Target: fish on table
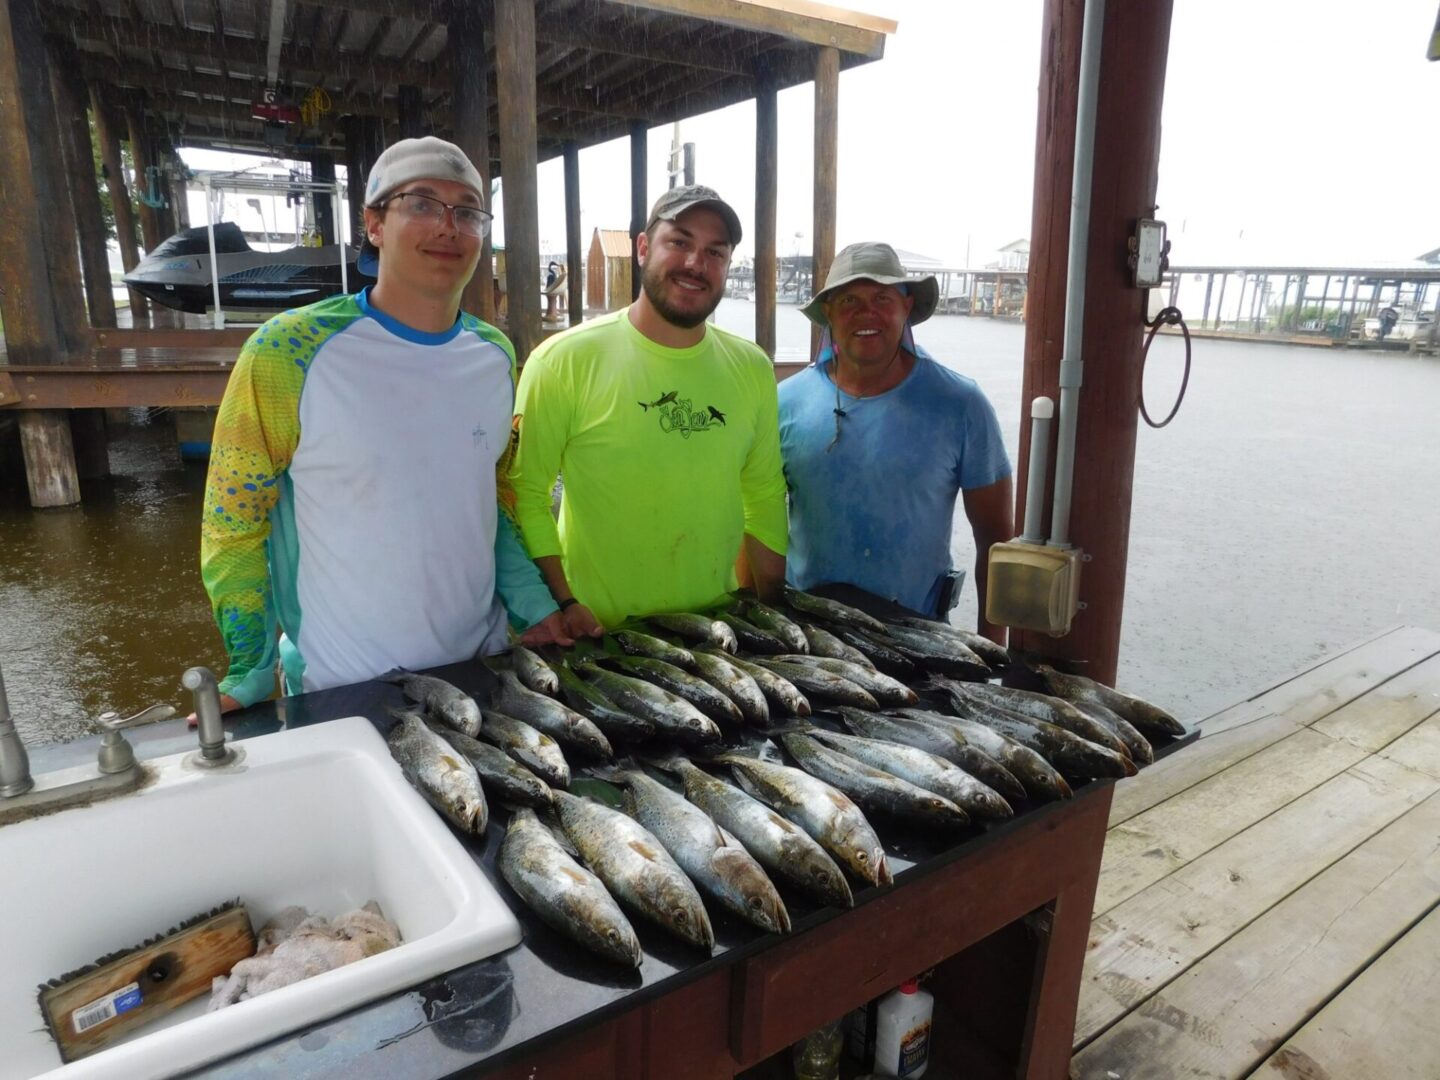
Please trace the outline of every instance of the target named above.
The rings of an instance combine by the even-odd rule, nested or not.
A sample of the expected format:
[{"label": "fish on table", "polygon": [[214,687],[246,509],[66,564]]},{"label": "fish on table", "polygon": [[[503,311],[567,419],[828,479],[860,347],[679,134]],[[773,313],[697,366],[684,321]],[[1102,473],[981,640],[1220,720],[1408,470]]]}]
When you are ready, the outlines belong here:
[{"label": "fish on table", "polygon": [[765,667],[740,657],[722,657],[754,680],[768,701],[783,712],[801,717],[810,716],[811,707],[807,698],[793,683]]},{"label": "fish on table", "polygon": [[[742,723],[744,718],[738,706],[723,692],[704,679],[668,662],[645,656],[607,656],[596,660],[597,664],[617,670],[622,674],[647,681],[684,699],[713,720],[726,723]],[[697,671],[700,664],[692,654],[691,660]]]},{"label": "fish on table", "polygon": [[830,854],[859,877],[873,885],[889,885],[892,879],[885,853],[877,834],[859,807],[844,792],[798,768],[772,763],[742,753],[726,752],[715,756],[713,760],[730,766],[742,788],[805,830]]},{"label": "fish on table", "polygon": [[744,721],[754,726],[763,727],[769,723],[770,713],[765,694],[754,677],[733,662],[733,657],[701,649],[693,652],[696,664],[697,673],[734,702]]},{"label": "fish on table", "polygon": [[521,683],[533,691],[555,697],[559,691],[559,682],[556,674],[540,655],[521,645],[514,645],[510,652],[513,668]]},{"label": "fish on table", "polygon": [[789,932],[791,924],[785,905],[764,869],[735,836],[727,832],[699,807],[634,766],[595,769],[593,774],[626,787],[629,812],[662,843],[698,888],[730,912],[760,928],[774,932]]},{"label": "fish on table", "polygon": [[496,862],[502,877],[526,905],[545,923],[593,953],[632,967],[639,967],[644,955],[632,925],[600,879],[573,859],[531,809],[517,808],[511,815]]},{"label": "fish on table", "polygon": [[1006,734],[973,720],[924,710],[907,708],[896,712],[905,717],[954,731],[967,742],[992,758],[1019,781],[1031,798],[1042,801],[1052,801],[1073,797],[1073,792],[1063,773],[1038,751]]},{"label": "fish on table", "polygon": [[879,812],[931,828],[962,828],[971,823],[968,814],[950,800],[892,774],[847,756],[818,743],[802,731],[783,734],[779,737],[786,749],[804,771],[845,793],[865,810]]},{"label": "fish on table", "polygon": [[487,742],[498,747],[513,759],[526,767],[552,787],[568,788],[570,781],[570,770],[560,745],[550,736],[530,725],[492,709],[487,715],[480,737]]},{"label": "fish on table", "polygon": [[712,645],[732,654],[739,648],[733,629],[717,619],[703,614],[682,612],[678,613],[660,613],[646,616],[644,621],[694,643]]},{"label": "fish on table", "polygon": [[806,831],[733,784],[712,775],[685,758],[672,754],[653,760],[656,765],[680,776],[687,799],[730,833],[764,866],[779,878],[823,903],[846,908],[853,906],[853,896],[848,883],[833,859]]},{"label": "fish on table", "polygon": [[492,706],[499,711],[532,725],[562,743],[603,759],[613,759],[613,750],[608,740],[592,721],[557,700],[524,687],[513,672],[504,671],[497,674],[497,685],[492,700]]},{"label": "fish on table", "polygon": [[479,735],[482,724],[482,714],[479,706],[471,696],[452,684],[437,677],[397,669],[380,676],[380,680],[397,685],[408,700],[418,705],[433,718],[473,738]]},{"label": "fish on table", "polygon": [[716,723],[685,699],[650,682],[611,671],[593,662],[586,662],[576,666],[577,673],[596,686],[619,707],[652,723],[656,734],[690,744],[714,743],[722,740],[722,732]]},{"label": "fish on table", "polygon": [[939,727],[902,716],[881,714],[840,706],[837,711],[846,727],[855,734],[919,748],[949,761],[1011,802],[1026,798],[1025,787],[1007,769],[979,748],[972,745],[953,727]]},{"label": "fish on table", "polygon": [[657,838],[630,816],[594,801],[562,792],[555,792],[556,813],[566,835],[587,867],[603,881],[610,892],[624,905],[677,936],[709,953],[714,945],[713,929],[702,901],[692,883]]},{"label": "fish on table", "polygon": [[397,722],[387,737],[388,748],[409,783],[440,813],[464,832],[483,833],[488,823],[488,807],[479,777],[473,765],[428,726],[422,714],[413,709],[390,709]]},{"label": "fish on table", "polygon": [[432,725],[432,729],[454,748],[474,767],[484,789],[500,802],[533,807],[548,808],[554,803],[550,785],[499,748],[440,725]]},{"label": "fish on table", "polygon": [[627,711],[612,701],[598,687],[579,676],[567,664],[559,664],[554,669],[560,688],[559,698],[567,706],[594,722],[609,739],[621,738],[642,739],[654,735],[655,725],[651,721]]}]

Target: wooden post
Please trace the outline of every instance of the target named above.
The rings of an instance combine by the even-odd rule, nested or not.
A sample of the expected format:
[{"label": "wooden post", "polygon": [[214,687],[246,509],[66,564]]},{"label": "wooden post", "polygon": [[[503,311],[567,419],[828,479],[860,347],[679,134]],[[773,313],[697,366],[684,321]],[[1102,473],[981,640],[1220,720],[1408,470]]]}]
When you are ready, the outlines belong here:
[{"label": "wooden post", "polygon": [[755,341],[774,360],[776,349],[777,228],[778,129],[777,96],[773,77],[763,74],[757,77],[756,98],[756,188],[755,235],[754,239]]},{"label": "wooden post", "polygon": [[[815,61],[812,295],[822,288],[835,254],[837,193],[839,52],[835,47],[825,46],[817,50]],[[811,326],[811,358],[817,356],[821,333],[819,326]]]},{"label": "wooden post", "polygon": [[358,245],[364,236],[363,210],[364,198],[364,188],[368,166],[363,150],[364,142],[360,118],[352,115],[341,117],[340,124],[345,146],[345,161],[347,172],[347,191],[350,216],[349,225],[352,242]]},{"label": "wooden post", "polygon": [[[122,264],[126,272],[133,270],[139,259],[134,216],[113,117],[101,103],[93,85],[90,90],[91,104],[108,188],[114,213]],[[149,305],[145,297],[135,290],[129,290],[132,325],[139,326],[148,322]]]},{"label": "wooden post", "polygon": [[683,148],[683,171],[684,183],[687,187],[696,183],[696,147],[694,143],[684,143]]},{"label": "wooden post", "polygon": [[638,298],[641,287],[641,271],[636,250],[636,241],[639,234],[644,231],[648,215],[648,202],[646,168],[647,160],[648,128],[644,121],[632,121],[630,128],[631,174],[631,219],[630,223],[631,253],[631,300]]},{"label": "wooden post", "polygon": [[57,50],[57,62],[52,74],[61,149],[69,179],[69,187],[78,234],[84,289],[91,326],[116,327],[116,314],[110,276],[105,230],[93,160],[93,151],[87,111],[87,95],[78,74],[78,61],[72,44],[57,42],[51,46]]},{"label": "wooden post", "polygon": [[147,252],[153,250],[163,239],[159,218],[155,211],[145,200],[149,192],[149,169],[155,164],[144,128],[143,114],[137,105],[125,109],[134,172],[136,193],[143,245]]},{"label": "wooden post", "polygon": [[[1108,0],[1105,12],[1096,125],[1083,338],[1084,379],[1080,394],[1070,538],[1091,557],[1080,577],[1080,596],[1087,606],[1076,615],[1070,635],[1057,639],[1029,631],[1012,634],[1012,643],[1046,656],[1087,661],[1086,675],[1106,683],[1114,682],[1122,621],[1138,411],[1145,292],[1129,285],[1125,248],[1139,218],[1148,216],[1155,202],[1161,114],[1172,0]],[[1079,0],[1047,0],[1044,26],[1032,240],[1032,306],[1026,333],[1022,409],[1040,393],[1057,398],[1065,312],[1065,292],[1082,10]],[[1018,476],[1027,476],[1029,423],[1022,420]],[[1020,504],[1015,520],[1025,517]]]},{"label": "wooden post", "polygon": [[175,231],[181,231],[191,227],[189,211],[187,171],[185,165],[173,143],[167,139],[166,146],[173,170],[171,185],[171,198]]},{"label": "wooden post", "polygon": [[97,408],[67,410],[78,478],[85,480],[104,478],[110,476],[105,410]]},{"label": "wooden post", "polygon": [[[49,285],[51,311],[60,358],[88,346],[90,337],[79,258],[79,240],[59,138],[55,100],[53,96],[49,50],[44,37],[37,0],[11,0],[11,16],[19,83],[18,101],[23,110],[30,141],[29,157],[33,176],[34,200],[14,211],[38,221],[42,245],[39,249]],[[32,286],[27,280],[21,288],[28,289]]]},{"label": "wooden post", "polygon": [[429,127],[425,115],[421,90],[418,86],[401,84],[397,89],[398,126],[400,138],[417,138],[429,133]]},{"label": "wooden post", "polygon": [[531,0],[495,0],[496,61],[502,174],[505,184],[504,213],[508,312],[507,331],[521,363],[539,340],[540,327],[538,229],[535,10]]},{"label": "wooden post", "polygon": [[[314,199],[316,228],[322,245],[336,244],[336,228],[334,198],[330,193],[315,192]],[[317,154],[310,158],[312,182],[333,184],[336,176],[335,161],[329,154]]]},{"label": "wooden post", "polygon": [[[447,40],[453,84],[452,125],[457,143],[469,156],[484,183],[486,208],[494,211],[489,194],[491,183],[490,136],[488,125],[488,92],[489,64],[484,37],[486,24],[493,24],[493,5],[472,0],[456,0],[450,10]],[[462,308],[491,323],[496,319],[493,284],[493,255],[491,234],[482,239],[480,260],[462,299]]]},{"label": "wooden post", "polygon": [[31,505],[36,508],[52,508],[72,506],[80,502],[80,492],[70,427],[67,412],[63,410],[24,410],[19,415],[19,429]]},{"label": "wooden post", "polygon": [[0,2],[0,144],[6,148],[0,155],[0,249],[6,256],[0,259],[0,302],[8,359],[11,364],[31,364],[55,362],[57,347],[57,328],[46,263],[31,152],[32,143],[20,92],[22,78],[12,27],[12,5]]},{"label": "wooden post", "polygon": [[564,161],[568,303],[570,326],[578,326],[584,319],[585,288],[581,232],[580,182],[578,154],[578,145],[572,140],[567,140],[563,147]]}]

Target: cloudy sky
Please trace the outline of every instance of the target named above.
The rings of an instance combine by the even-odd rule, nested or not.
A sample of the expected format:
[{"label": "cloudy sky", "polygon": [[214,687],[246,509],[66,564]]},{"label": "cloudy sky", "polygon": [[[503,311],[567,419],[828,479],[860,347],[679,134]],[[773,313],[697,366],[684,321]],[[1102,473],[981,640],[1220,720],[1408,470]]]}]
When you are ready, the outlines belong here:
[{"label": "cloudy sky", "polygon": [[[1440,101],[1440,64],[1423,56],[1437,14],[1434,0],[1175,0],[1163,122],[1158,214],[1168,223],[1175,262],[1328,263],[1404,261],[1440,245],[1440,146],[1435,119]],[[955,265],[990,262],[997,247],[1029,234],[1042,19],[1041,0],[844,0],[843,4],[897,21],[884,59],[840,75],[838,243],[879,238]],[[754,107],[748,103],[683,121],[681,139],[697,144],[697,179],[716,188],[735,205],[749,233],[754,209]],[[810,250],[813,86],[803,85],[781,93],[778,231],[782,255]],[[582,233],[587,245],[592,228],[629,226],[628,141],[622,140],[581,151]],[[540,238],[546,253],[564,249],[563,175],[557,159],[539,167]],[[672,128],[649,133],[650,198],[664,189]],[[225,167],[216,155],[186,152],[192,167]]]}]

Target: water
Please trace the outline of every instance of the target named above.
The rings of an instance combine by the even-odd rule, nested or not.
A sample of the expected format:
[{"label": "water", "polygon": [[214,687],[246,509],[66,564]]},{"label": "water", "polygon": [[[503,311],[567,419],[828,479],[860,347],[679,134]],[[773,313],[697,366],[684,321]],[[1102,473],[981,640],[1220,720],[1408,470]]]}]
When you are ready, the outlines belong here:
[{"label": "water", "polygon": [[[1440,629],[1440,576],[1432,560],[1440,525],[1440,461],[1431,414],[1440,394],[1440,362],[1396,354],[1198,341],[1187,397],[1175,422],[1161,431],[1140,428],[1118,685],[1162,702],[1187,719],[1198,719],[1346,645],[1401,622]],[[108,708],[132,712],[159,700],[189,709],[177,679],[186,666],[204,662],[223,672],[224,658],[199,577],[197,558],[204,467],[180,463],[166,418],[123,430],[111,450],[112,480],[87,485],[82,508],[38,513],[29,509],[22,488],[0,488],[0,658],[13,711],[26,740],[39,745],[92,733],[89,719]],[[917,338],[935,356],[978,380],[995,405],[1013,461],[1020,425],[1023,326],[984,319],[937,317],[920,328]],[[1153,347],[1147,388],[1152,415],[1164,415],[1180,380],[1181,342],[1162,338]],[[777,328],[780,359],[804,359],[809,327],[796,307],[781,305]],[[721,326],[752,334],[754,305],[727,299],[717,315]],[[968,528],[962,517],[953,546],[957,566],[974,563]],[[957,619],[974,621],[974,593],[967,587]],[[0,426],[0,458],[15,436]]]},{"label": "water", "polygon": [[[135,424],[119,427],[110,451],[112,479],[83,484],[84,503],[77,508],[36,512],[29,508],[22,475],[5,474],[10,486],[0,486],[0,664],[16,723],[26,741],[35,745],[93,734],[92,718],[111,708],[128,715],[158,701],[189,709],[189,695],[178,686],[184,668],[200,662],[224,671],[223,651],[199,576],[197,550],[205,466],[180,462],[169,417],[147,422],[143,411],[134,410]],[[0,425],[0,461],[18,455],[15,432]]]}]

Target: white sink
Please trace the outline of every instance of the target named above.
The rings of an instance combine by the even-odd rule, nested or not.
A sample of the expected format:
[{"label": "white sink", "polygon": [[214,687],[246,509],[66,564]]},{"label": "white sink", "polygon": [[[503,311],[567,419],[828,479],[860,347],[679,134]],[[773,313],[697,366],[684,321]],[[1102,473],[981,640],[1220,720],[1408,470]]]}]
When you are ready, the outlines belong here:
[{"label": "white sink", "polygon": [[[0,1077],[30,1077],[53,1070],[65,1080],[93,1077],[141,1078],[171,1075],[213,1061],[511,947],[521,940],[520,924],[446,824],[406,782],[378,733],[365,718],[352,718],[245,740],[239,764],[203,771],[177,755],[150,762],[158,779],[135,794],[0,828]],[[395,949],[212,1013],[205,1012],[208,993],[102,1052],[64,1066],[38,1009],[36,988],[41,983],[162,933],[185,919],[238,896],[246,904],[255,929],[286,906],[299,904],[330,919],[374,899],[401,930],[403,943]]]}]

